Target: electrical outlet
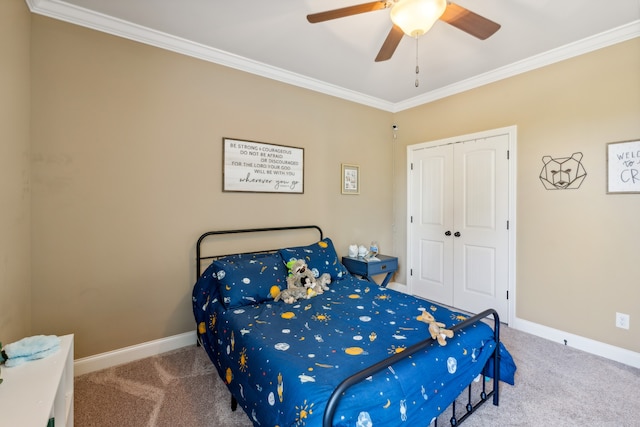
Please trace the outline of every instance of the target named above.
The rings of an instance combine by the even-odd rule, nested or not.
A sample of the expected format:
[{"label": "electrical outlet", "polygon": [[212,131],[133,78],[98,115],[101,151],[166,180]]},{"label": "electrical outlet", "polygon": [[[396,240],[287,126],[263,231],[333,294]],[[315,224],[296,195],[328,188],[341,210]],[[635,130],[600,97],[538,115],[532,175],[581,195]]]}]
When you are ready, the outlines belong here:
[{"label": "electrical outlet", "polygon": [[620,313],[616,312],[616,324],[615,322],[616,327],[629,330],[630,317],[628,314]]}]

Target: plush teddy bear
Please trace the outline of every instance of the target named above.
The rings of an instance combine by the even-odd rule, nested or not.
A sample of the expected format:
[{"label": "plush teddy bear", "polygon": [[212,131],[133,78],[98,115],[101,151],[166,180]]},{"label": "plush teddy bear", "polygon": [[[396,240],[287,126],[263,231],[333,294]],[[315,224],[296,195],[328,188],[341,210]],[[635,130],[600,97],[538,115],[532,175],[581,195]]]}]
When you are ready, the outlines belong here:
[{"label": "plush teddy bear", "polygon": [[303,259],[288,261],[287,266],[289,270],[289,275],[287,278],[287,284],[289,289],[296,287],[302,287],[308,289],[307,298],[320,294],[329,289],[327,285],[331,282],[331,278],[328,273],[324,273],[320,277],[316,278]]},{"label": "plush teddy bear", "polygon": [[444,328],[445,324],[440,322],[436,321],[433,315],[424,310],[421,315],[417,317],[417,320],[422,321],[428,324],[428,329],[432,338],[432,339],[436,339],[441,346],[445,346],[447,343],[445,338],[452,338],[454,334],[453,331]]}]

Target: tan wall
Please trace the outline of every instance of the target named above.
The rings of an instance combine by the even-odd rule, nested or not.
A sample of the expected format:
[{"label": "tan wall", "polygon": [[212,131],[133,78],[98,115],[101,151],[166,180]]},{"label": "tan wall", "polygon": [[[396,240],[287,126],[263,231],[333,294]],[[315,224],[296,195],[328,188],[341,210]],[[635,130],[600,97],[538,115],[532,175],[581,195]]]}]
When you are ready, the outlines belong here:
[{"label": "tan wall", "polygon": [[[383,247],[391,248],[391,166],[391,114],[65,23],[34,15],[33,20],[33,325],[36,330],[60,334],[75,332],[77,358],[192,330],[191,291],[195,279],[194,242],[206,230],[318,223],[343,255],[350,242],[367,242],[375,237]],[[305,178],[304,195],[222,193],[222,140],[223,136],[305,148]],[[342,162],[360,164],[363,182],[360,195],[340,195],[340,166]]]},{"label": "tan wall", "polygon": [[[394,219],[397,231],[393,238],[396,251],[404,260],[406,253],[406,145],[513,125],[518,126],[517,204],[517,316],[533,322],[638,352],[640,348],[640,283],[637,272],[640,258],[640,194],[606,195],[606,143],[640,138],[640,38],[627,42],[396,114],[395,121],[399,127],[396,151],[405,154],[395,158]],[[539,180],[543,156],[568,157],[575,152],[583,152],[587,178],[578,190],[547,191]],[[615,327],[615,311],[630,314],[631,329],[626,331]],[[397,280],[407,281],[405,267]]]},{"label": "tan wall", "polygon": [[[32,17],[32,232],[32,311],[33,333],[76,333],[76,358],[191,330],[190,292],[195,276],[193,270],[194,240],[205,229],[312,223],[321,225],[343,254],[349,242],[365,243],[375,237],[385,251],[400,256],[401,270],[395,280],[405,282],[406,224],[406,145],[511,125],[518,125],[518,207],[517,315],[525,319],[638,352],[639,291],[632,276],[640,248],[637,242],[640,195],[605,195],[605,143],[640,137],[639,43],[637,39],[394,115],[42,17]],[[305,147],[305,195],[221,193],[221,138],[225,136]],[[565,156],[581,150],[588,177],[579,191],[545,191],[538,178],[544,155]],[[361,196],[342,196],[339,192],[340,162],[360,164],[363,178]],[[631,330],[623,331],[612,326],[615,310],[631,314]],[[28,261],[24,255],[11,266],[28,286]],[[11,216],[30,211],[24,202],[15,212],[0,213],[0,227],[11,225]],[[10,149],[28,151],[24,132]],[[399,124],[398,140],[391,140],[390,124]],[[1,13],[3,30],[16,15]],[[16,58],[17,75],[26,66],[23,58]],[[11,239],[12,257],[23,239]],[[2,177],[16,175],[15,170],[2,168]],[[10,326],[20,334],[25,323]],[[11,45],[0,45],[3,57]],[[29,236],[28,227],[23,227],[20,237]],[[25,303],[16,312],[30,310]],[[22,34],[23,26],[11,34]]]},{"label": "tan wall", "polygon": [[30,32],[30,14],[24,0],[2,0],[0,4],[0,339],[5,345],[29,334],[31,325],[30,280],[30,174],[29,149],[29,115],[30,101],[29,78],[30,63],[29,54]]}]

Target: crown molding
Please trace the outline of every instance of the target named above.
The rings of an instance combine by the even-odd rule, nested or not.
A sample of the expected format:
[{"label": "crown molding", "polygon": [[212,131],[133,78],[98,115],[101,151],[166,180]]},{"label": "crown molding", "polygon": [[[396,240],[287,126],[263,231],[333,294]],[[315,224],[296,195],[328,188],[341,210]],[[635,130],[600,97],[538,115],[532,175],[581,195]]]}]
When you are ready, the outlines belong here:
[{"label": "crown molding", "polygon": [[58,0],[26,0],[31,12],[131,40],[178,53],[289,84],[351,101],[378,109],[388,111],[393,111],[393,103],[344,88],[243,57],[182,38],[171,35],[103,14]]},{"label": "crown molding", "polygon": [[640,36],[640,19],[630,23],[604,32],[539,54],[453,84],[395,104],[393,112],[397,112],[425,104],[498,81],[559,62],[635,38]]},{"label": "crown molding", "polygon": [[58,0],[25,0],[31,12],[174,52],[296,86],[372,107],[381,110],[395,113],[485,85],[510,77],[640,36],[640,19],[628,24],[508,65],[398,103],[390,102],[266,64],[138,25]]}]

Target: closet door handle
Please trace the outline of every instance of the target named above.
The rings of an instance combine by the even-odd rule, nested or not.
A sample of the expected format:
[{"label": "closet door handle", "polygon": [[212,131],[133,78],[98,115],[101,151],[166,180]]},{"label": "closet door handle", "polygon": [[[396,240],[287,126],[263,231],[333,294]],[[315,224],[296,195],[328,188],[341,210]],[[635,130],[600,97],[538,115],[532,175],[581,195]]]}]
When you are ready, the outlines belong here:
[{"label": "closet door handle", "polygon": [[451,231],[447,231],[443,234],[445,234],[445,236],[451,236],[452,232],[451,234]]},{"label": "closet door handle", "polygon": [[456,237],[460,237],[461,235],[461,233],[459,232],[455,232],[454,235]]}]

